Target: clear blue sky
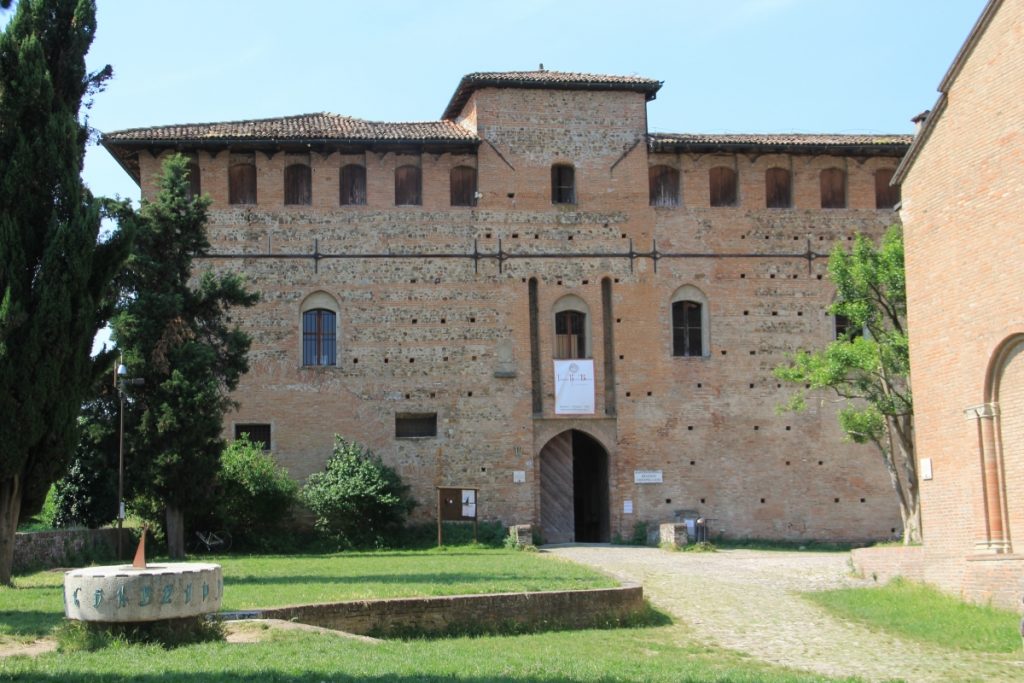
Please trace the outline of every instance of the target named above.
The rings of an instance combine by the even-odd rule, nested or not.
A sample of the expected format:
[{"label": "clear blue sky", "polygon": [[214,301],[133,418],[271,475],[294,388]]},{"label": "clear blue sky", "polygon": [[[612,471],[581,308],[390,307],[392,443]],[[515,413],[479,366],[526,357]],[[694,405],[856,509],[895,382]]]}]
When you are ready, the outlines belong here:
[{"label": "clear blue sky", "polygon": [[[690,0],[631,2],[528,0],[501,3],[482,0],[344,0],[173,0],[99,0],[98,33],[88,60],[93,69],[111,63],[115,77],[90,112],[90,124],[102,131],[162,124],[242,119],[327,111],[375,120],[406,121],[437,120],[462,75],[472,71],[535,69],[540,63],[553,70],[640,75],[665,81],[662,90],[648,108],[652,132],[911,132],[910,117],[934,104],[938,83],[983,8],[985,0]],[[137,198],[137,187],[100,147],[88,153],[85,176],[94,193]]]}]

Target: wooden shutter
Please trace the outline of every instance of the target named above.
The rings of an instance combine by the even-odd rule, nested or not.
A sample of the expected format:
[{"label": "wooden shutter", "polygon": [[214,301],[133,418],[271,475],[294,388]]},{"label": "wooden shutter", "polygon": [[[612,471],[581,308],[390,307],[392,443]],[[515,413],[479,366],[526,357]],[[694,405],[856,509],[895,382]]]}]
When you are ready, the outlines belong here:
[{"label": "wooden shutter", "polygon": [[715,207],[735,206],[737,202],[737,175],[733,168],[720,166],[709,169],[710,206]]},{"label": "wooden shutter", "polygon": [[266,451],[271,450],[271,424],[235,424],[235,439],[241,438],[243,434],[248,436],[249,440],[254,443],[258,443],[262,444],[262,449]]},{"label": "wooden shutter", "polygon": [[649,168],[649,181],[650,205],[660,207],[675,207],[679,205],[679,173],[676,169],[662,165]]},{"label": "wooden shutter", "polygon": [[284,170],[284,204],[289,205],[310,205],[312,193],[311,188],[312,180],[310,166],[303,164],[288,165]]},{"label": "wooden shutter", "polygon": [[365,167],[354,164],[350,164],[342,167],[340,175],[340,205],[366,205],[366,172]]},{"label": "wooden shutter", "polygon": [[419,168],[415,166],[407,165],[396,168],[395,175],[395,205],[422,205],[421,190],[421,172]]},{"label": "wooden shutter", "polygon": [[821,208],[826,209],[837,209],[846,208],[846,175],[844,171],[838,168],[830,168],[822,171],[820,175],[821,201]]},{"label": "wooden shutter", "polygon": [[765,176],[766,208],[789,208],[791,205],[791,177],[790,172],[786,169],[776,167],[768,169]]},{"label": "wooden shutter", "polygon": [[467,166],[458,166],[450,170],[450,202],[452,206],[476,206],[477,172],[475,168]]},{"label": "wooden shutter", "polygon": [[195,160],[191,160],[188,166],[189,192],[189,197],[193,198],[201,196],[201,174],[198,162]]},{"label": "wooden shutter", "polygon": [[229,204],[257,204],[256,168],[255,164],[233,164],[229,170]]},{"label": "wooden shutter", "polygon": [[894,169],[878,169],[875,173],[875,186],[876,208],[881,209],[892,209],[900,202],[900,190],[899,186],[892,186],[890,183],[894,174]]},{"label": "wooden shutter", "polygon": [[575,523],[572,432],[566,431],[556,436],[543,447],[539,456],[540,478],[540,519],[543,540],[547,543],[560,543],[573,542],[575,538]]}]

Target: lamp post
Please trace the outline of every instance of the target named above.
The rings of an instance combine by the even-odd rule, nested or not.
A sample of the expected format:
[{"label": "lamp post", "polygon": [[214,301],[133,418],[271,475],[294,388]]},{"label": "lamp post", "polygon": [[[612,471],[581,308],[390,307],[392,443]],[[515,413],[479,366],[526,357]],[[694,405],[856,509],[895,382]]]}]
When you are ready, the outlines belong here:
[{"label": "lamp post", "polygon": [[118,500],[118,559],[123,557],[123,523],[125,516],[125,508],[123,496],[124,476],[124,428],[125,390],[126,386],[139,386],[144,384],[144,378],[127,378],[127,367],[122,363],[117,366],[116,373],[116,386],[118,390],[120,406],[119,453]]}]

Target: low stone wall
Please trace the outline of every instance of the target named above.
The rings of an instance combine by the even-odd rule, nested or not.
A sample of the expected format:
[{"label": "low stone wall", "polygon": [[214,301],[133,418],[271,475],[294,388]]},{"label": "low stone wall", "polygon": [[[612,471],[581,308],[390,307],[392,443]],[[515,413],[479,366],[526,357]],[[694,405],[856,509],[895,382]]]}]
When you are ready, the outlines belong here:
[{"label": "low stone wall", "polygon": [[[38,532],[20,532],[16,534],[14,553],[13,572],[18,573],[60,567],[76,566],[96,560],[112,560],[116,558],[118,529],[74,529]],[[125,530],[125,552],[133,551],[135,541],[131,530]]]},{"label": "low stone wall", "polygon": [[389,599],[285,607],[248,612],[238,616],[249,618],[270,618],[288,620],[363,635],[377,636],[423,634],[502,632],[527,631],[550,628],[586,628],[641,615],[645,609],[642,587],[638,585],[625,585],[617,588],[585,590]]},{"label": "low stone wall", "polygon": [[887,546],[881,547],[858,548],[851,551],[852,561],[857,572],[868,578],[872,578],[881,583],[885,583],[898,576],[915,581],[924,581],[924,546]]}]

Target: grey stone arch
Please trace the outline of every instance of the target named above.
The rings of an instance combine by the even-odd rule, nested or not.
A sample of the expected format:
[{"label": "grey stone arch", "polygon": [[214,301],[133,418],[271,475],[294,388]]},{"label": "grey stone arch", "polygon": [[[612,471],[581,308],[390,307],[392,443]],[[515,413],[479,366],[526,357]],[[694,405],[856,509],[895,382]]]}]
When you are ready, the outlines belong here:
[{"label": "grey stone arch", "polygon": [[539,519],[541,536],[545,543],[606,542],[610,541],[611,519],[611,473],[613,469],[613,450],[600,434],[603,429],[589,429],[588,420],[559,420],[560,426],[545,432],[556,432],[544,440],[538,454],[540,514]]}]

